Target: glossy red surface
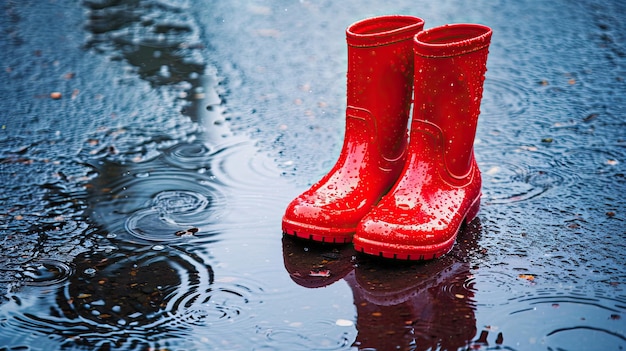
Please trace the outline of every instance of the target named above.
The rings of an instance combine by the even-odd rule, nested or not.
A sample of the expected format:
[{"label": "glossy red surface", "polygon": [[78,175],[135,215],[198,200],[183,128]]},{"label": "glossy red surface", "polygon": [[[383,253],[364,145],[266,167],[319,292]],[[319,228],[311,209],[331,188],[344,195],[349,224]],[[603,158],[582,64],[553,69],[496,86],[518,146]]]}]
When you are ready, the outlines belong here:
[{"label": "glossy red surface", "polygon": [[346,127],[344,142],[339,159],[327,175],[291,202],[288,206],[282,221],[282,229],[287,234],[319,241],[344,243],[350,241],[358,223],[394,184],[404,165],[406,157],[407,133],[406,129],[410,108],[413,78],[413,65],[412,40],[414,35],[422,29],[424,23],[420,18],[405,16],[384,16],[369,19],[355,23],[347,29],[348,59]]}]

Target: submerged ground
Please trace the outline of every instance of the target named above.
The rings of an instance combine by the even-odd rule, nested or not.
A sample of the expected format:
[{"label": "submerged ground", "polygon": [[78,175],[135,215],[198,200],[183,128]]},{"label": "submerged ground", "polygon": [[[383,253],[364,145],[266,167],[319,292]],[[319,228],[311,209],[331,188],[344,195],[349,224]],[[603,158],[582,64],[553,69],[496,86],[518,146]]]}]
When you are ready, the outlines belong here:
[{"label": "submerged ground", "polygon": [[[386,6],[373,1],[279,1],[275,2],[155,0],[18,1],[2,0],[0,4],[0,293],[0,350],[357,350],[497,349],[516,350],[621,350],[626,348],[626,71],[626,5],[620,1],[398,1]],[[346,56],[344,29],[352,22],[371,16],[397,13],[424,17],[427,28],[447,23],[469,22],[489,25],[494,31],[475,150],[483,176],[483,205],[478,219],[462,231],[454,251],[439,261],[415,264],[393,264],[358,256],[350,246],[321,246],[282,237],[279,220],[287,203],[332,167],[343,139]]]}]

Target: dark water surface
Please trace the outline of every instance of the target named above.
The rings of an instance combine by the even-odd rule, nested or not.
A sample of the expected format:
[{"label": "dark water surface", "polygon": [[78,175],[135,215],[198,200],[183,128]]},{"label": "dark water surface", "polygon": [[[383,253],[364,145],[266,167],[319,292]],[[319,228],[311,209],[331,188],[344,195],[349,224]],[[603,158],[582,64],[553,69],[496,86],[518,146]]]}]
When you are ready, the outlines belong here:
[{"label": "dark water surface", "polygon": [[[622,350],[626,348],[626,27],[624,1],[398,1],[386,6],[374,1],[279,1],[275,2],[163,0],[0,0],[0,180],[0,351],[13,350]],[[453,251],[438,261],[411,264],[384,262],[357,255],[350,246],[324,246],[282,237],[279,221],[288,202],[331,168],[339,152],[343,137],[346,55],[344,30],[350,23],[370,16],[397,13],[425,18],[427,27],[458,22],[484,23],[494,29],[475,150],[483,175],[483,205],[478,218],[463,230]]]}]

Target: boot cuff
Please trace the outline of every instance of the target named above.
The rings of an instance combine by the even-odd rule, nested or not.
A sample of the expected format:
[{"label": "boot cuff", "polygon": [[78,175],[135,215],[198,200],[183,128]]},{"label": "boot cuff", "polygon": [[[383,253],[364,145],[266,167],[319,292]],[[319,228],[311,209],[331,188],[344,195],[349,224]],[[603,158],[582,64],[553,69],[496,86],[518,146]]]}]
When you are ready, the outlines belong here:
[{"label": "boot cuff", "polygon": [[360,47],[370,47],[390,44],[412,38],[415,34],[423,29],[424,21],[420,18],[411,16],[397,15],[384,16],[369,18],[356,22],[348,27],[346,31],[347,42],[349,46]]},{"label": "boot cuff", "polygon": [[474,24],[451,24],[432,28],[421,32],[415,35],[415,44],[414,49],[416,54],[425,57],[447,57],[456,56],[480,50],[489,46],[492,34],[492,29],[484,25]]}]

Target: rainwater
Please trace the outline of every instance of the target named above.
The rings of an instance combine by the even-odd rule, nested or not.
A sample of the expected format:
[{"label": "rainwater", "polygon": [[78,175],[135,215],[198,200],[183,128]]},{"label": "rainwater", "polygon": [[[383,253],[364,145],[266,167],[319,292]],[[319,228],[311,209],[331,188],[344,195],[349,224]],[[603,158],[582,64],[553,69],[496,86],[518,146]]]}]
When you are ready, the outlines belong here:
[{"label": "rainwater", "polygon": [[[624,350],[626,343],[626,25],[626,4],[621,1],[397,1],[387,5],[374,1],[232,1],[146,0],[22,1],[0,1],[0,94],[0,347],[2,351],[57,350]],[[396,263],[362,257],[349,246],[319,245],[281,236],[280,221],[286,204],[329,170],[338,155],[343,137],[346,62],[345,27],[369,16],[395,13],[424,17],[427,28],[448,23],[486,23],[494,30],[475,149],[483,177],[483,204],[478,218],[463,229],[452,252],[439,260],[423,263]]]}]

